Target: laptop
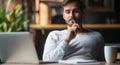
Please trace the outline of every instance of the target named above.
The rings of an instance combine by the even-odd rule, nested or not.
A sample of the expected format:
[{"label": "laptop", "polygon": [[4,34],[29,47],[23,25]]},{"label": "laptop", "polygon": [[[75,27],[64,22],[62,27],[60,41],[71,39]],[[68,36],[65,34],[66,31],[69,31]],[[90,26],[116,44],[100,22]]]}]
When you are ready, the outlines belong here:
[{"label": "laptop", "polygon": [[3,63],[39,63],[39,61],[36,51],[35,46],[33,42],[32,37],[29,32],[8,32],[2,33],[4,32],[1,33],[0,31],[0,61]]}]

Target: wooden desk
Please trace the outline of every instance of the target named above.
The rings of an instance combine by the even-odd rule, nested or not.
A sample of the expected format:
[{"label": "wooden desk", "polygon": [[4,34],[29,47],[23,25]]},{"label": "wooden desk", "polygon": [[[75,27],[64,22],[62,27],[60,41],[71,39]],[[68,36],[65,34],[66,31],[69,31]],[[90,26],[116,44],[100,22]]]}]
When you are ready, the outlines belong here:
[{"label": "wooden desk", "polygon": [[104,62],[100,62],[97,64],[68,64],[56,63],[44,64],[0,64],[3,65],[120,65],[119,63],[114,63],[108,64]]}]

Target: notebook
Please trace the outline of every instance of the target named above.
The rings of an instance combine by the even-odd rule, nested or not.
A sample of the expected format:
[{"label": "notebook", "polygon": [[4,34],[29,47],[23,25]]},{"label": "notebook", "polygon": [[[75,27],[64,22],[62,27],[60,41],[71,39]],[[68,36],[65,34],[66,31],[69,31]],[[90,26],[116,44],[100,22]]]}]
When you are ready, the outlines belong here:
[{"label": "notebook", "polygon": [[0,31],[0,59],[2,63],[39,63],[39,61],[36,51],[35,46],[33,42],[32,38],[29,32],[14,32],[10,33],[12,32],[8,32],[2,33]]}]

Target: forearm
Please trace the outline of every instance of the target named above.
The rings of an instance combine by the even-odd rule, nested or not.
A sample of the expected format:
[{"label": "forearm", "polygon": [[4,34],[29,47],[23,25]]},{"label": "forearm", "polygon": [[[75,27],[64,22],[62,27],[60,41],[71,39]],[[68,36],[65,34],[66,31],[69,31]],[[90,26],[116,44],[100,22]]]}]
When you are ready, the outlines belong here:
[{"label": "forearm", "polygon": [[76,24],[71,25],[73,26],[67,26],[67,34],[64,40],[69,43],[76,35],[77,33],[78,25]]},{"label": "forearm", "polygon": [[44,50],[43,59],[43,61],[57,61],[62,59],[64,55],[64,50],[65,50],[68,43],[63,40],[64,41],[61,41],[57,47],[52,50],[53,49],[49,49],[51,48],[46,46],[47,49]]},{"label": "forearm", "polygon": [[[73,38],[69,38],[69,37],[69,33],[68,36],[64,37],[63,35],[64,38],[59,38],[59,34],[58,36],[54,30],[53,32],[51,32],[48,36],[46,40],[44,51],[43,56],[43,61],[54,61],[61,60],[63,58],[66,47],[67,45],[68,47],[69,42],[68,41],[69,41]],[[66,38],[68,38],[70,39],[67,41],[64,39]],[[72,35],[70,35],[70,36],[74,36]]]}]

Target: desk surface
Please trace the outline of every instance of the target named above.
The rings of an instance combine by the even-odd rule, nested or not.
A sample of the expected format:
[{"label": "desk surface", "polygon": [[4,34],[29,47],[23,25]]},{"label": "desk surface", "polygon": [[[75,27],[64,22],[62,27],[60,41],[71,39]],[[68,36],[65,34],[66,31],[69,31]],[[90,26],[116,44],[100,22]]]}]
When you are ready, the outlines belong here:
[{"label": "desk surface", "polygon": [[108,64],[104,62],[100,62],[97,64],[88,64],[90,63],[86,64],[81,63],[83,64],[79,63],[81,64],[68,64],[58,63],[54,63],[42,64],[0,64],[3,65],[120,65],[120,63],[112,63]]}]

